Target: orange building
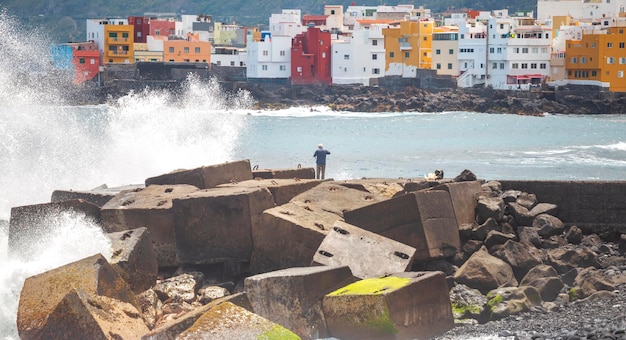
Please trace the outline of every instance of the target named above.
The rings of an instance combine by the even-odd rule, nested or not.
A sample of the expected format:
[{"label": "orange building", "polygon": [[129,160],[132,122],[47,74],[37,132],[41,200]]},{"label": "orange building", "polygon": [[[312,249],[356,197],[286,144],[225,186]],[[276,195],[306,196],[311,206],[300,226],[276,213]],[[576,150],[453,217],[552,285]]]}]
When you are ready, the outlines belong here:
[{"label": "orange building", "polygon": [[610,83],[609,91],[618,92],[626,92],[626,80],[625,76],[626,70],[626,27],[608,27],[605,32],[594,34],[583,34],[582,40],[566,40],[566,59],[565,66],[567,79],[576,80],[593,80],[603,82]]},{"label": "orange building", "polygon": [[132,63],[134,60],[134,25],[110,24],[106,24],[104,27],[104,37],[105,37],[103,53],[103,59],[105,63]]},{"label": "orange building", "polygon": [[383,29],[382,33],[385,38],[385,50],[387,51],[386,62],[386,75],[401,75],[407,77],[411,77],[416,75],[416,69],[430,69],[432,62],[432,39],[435,22],[431,19],[421,19],[416,21],[403,21],[392,27]]},{"label": "orange building", "polygon": [[166,62],[205,62],[210,64],[211,54],[211,43],[203,41],[192,41],[195,39],[191,39],[187,40],[167,40],[163,42],[163,60]]}]

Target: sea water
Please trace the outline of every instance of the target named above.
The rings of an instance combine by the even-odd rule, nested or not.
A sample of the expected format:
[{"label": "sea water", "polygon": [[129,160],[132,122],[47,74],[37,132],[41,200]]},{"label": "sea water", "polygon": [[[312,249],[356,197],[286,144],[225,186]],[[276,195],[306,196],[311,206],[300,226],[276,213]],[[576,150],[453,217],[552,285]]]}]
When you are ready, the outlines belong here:
[{"label": "sea water", "polygon": [[49,202],[52,192],[57,189],[88,190],[104,184],[110,187],[143,183],[146,178],[182,168],[190,168],[243,159],[260,168],[314,167],[313,152],[320,142],[332,153],[328,156],[327,177],[336,179],[367,178],[420,178],[436,169],[444,170],[446,177],[453,177],[467,168],[483,179],[621,180],[626,177],[626,115],[601,115],[572,116],[549,112],[543,117],[490,114],[471,112],[420,113],[416,112],[380,113],[338,112],[322,107],[304,107],[269,111],[252,109],[253,99],[245,92],[227,95],[215,81],[207,83],[189,79],[182,94],[175,96],[164,92],[145,90],[102,105],[84,106],[67,106],[58,87],[35,91],[20,78],[26,72],[43,72],[48,62],[46,44],[31,44],[36,33],[22,31],[6,13],[0,13],[0,106],[0,288],[0,339],[17,339],[16,315],[21,287],[27,277],[97,253],[110,257],[110,243],[95,224],[80,214],[63,214],[50,221],[36,254],[28,254],[29,262],[8,255],[8,224],[11,207]]}]

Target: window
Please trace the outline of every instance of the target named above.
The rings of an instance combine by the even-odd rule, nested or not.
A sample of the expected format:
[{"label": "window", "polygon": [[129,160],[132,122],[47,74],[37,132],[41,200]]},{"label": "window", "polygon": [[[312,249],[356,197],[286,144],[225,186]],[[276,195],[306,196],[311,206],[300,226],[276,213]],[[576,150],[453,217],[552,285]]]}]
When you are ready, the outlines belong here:
[{"label": "window", "polygon": [[597,75],[597,71],[592,71],[591,73],[592,77],[596,77]]},{"label": "window", "polygon": [[517,63],[513,63],[511,67],[513,69],[517,69],[519,68],[519,64]]},{"label": "window", "polygon": [[155,35],[158,35],[156,36],[160,35],[160,29],[156,29],[155,31]]},{"label": "window", "polygon": [[620,42],[619,44],[619,48],[622,49],[626,48],[625,47],[625,43],[624,42]]},{"label": "window", "polygon": [[608,42],[607,44],[607,48],[612,48],[613,47],[613,43],[612,42]]},{"label": "window", "polygon": [[449,71],[450,70],[451,70],[453,66],[453,64],[452,63],[448,63],[447,67]]},{"label": "window", "polygon": [[286,70],[286,66],[284,65],[280,65],[279,69],[281,70],[279,71],[285,71]]},{"label": "window", "polygon": [[497,69],[497,65],[499,65],[495,62],[493,63],[492,64],[492,69]]},{"label": "window", "polygon": [[263,56],[268,56],[269,54],[270,53],[266,50],[263,50],[262,53]]},{"label": "window", "polygon": [[302,67],[298,66],[297,68],[297,72],[302,72]]},{"label": "window", "polygon": [[184,53],[188,54],[189,52],[189,47],[184,47]]},{"label": "window", "polygon": [[526,63],[522,63],[521,66],[522,69],[527,69],[528,68],[528,64]]},{"label": "window", "polygon": [[626,64],[626,57],[620,57],[619,60],[619,64]]},{"label": "window", "polygon": [[499,66],[500,69],[504,69],[505,65],[505,63],[500,63]]},{"label": "window", "polygon": [[346,54],[344,56],[344,60],[350,60],[350,55]]},{"label": "window", "polygon": [[576,57],[572,57],[571,59],[571,63],[574,64],[576,64],[578,62]]},{"label": "window", "polygon": [[324,40],[320,40],[320,45],[324,45]]},{"label": "window", "polygon": [[617,71],[617,77],[619,78],[623,78],[624,76],[624,71],[620,70],[621,71]]},{"label": "window", "polygon": [[454,54],[454,50],[453,49],[449,49],[449,54],[452,55]]},{"label": "window", "polygon": [[282,50],[281,50],[279,54],[281,55],[279,56],[285,56],[286,55],[286,51]]},{"label": "window", "polygon": [[201,48],[199,47],[195,47],[195,53],[198,54],[201,52]]},{"label": "window", "polygon": [[380,69],[376,68],[373,68],[372,70],[372,74],[380,74]]},{"label": "window", "polygon": [[529,48],[522,48],[522,53],[527,54],[529,50],[527,49]]},{"label": "window", "polygon": [[440,55],[441,54],[441,50],[440,49],[436,49],[436,55]]},{"label": "window", "polygon": [[497,53],[502,53],[502,48],[500,47],[497,48]]},{"label": "window", "polygon": [[535,54],[539,53],[539,49],[535,47],[536,48],[532,48],[532,50],[531,50],[533,54]]},{"label": "window", "polygon": [[424,41],[428,41],[428,37],[426,36],[424,36],[423,39]]},{"label": "window", "polygon": [[219,67],[221,65],[221,61],[218,60],[216,63]]},{"label": "window", "polygon": [[174,47],[169,47],[168,49],[169,53],[174,53]]},{"label": "window", "polygon": [[495,48],[491,47],[490,49],[489,47],[489,53],[494,53],[495,52]]},{"label": "window", "polygon": [[531,63],[531,69],[537,69],[537,64],[535,63]]},{"label": "window", "polygon": [[235,61],[231,61],[230,64],[230,66],[235,66]]},{"label": "window", "polygon": [[594,42],[592,42],[592,46],[590,47],[595,48],[596,47],[596,43]]},{"label": "window", "polygon": [[410,53],[409,52],[405,52],[405,58],[409,58],[410,57]]},{"label": "window", "polygon": [[268,68],[267,65],[262,65],[262,69],[263,71],[267,71]]},{"label": "window", "polygon": [[545,63],[541,63],[540,65],[540,69],[546,69],[547,68],[547,64]]},{"label": "window", "polygon": [[322,52],[322,58],[326,58],[326,52]]},{"label": "window", "polygon": [[394,58],[395,54],[394,52],[390,52],[389,55],[390,58]]},{"label": "window", "polygon": [[613,57],[607,57],[607,64],[614,64],[615,62],[615,58]]},{"label": "window", "polygon": [[377,60],[377,54],[373,54],[372,56],[372,60]]},{"label": "window", "polygon": [[436,64],[436,69],[439,70],[441,69],[441,64],[439,63]]},{"label": "window", "polygon": [[377,46],[378,44],[378,40],[372,40],[372,46]]},{"label": "window", "polygon": [[518,48],[514,48],[514,53],[519,54],[520,53],[520,49]]}]

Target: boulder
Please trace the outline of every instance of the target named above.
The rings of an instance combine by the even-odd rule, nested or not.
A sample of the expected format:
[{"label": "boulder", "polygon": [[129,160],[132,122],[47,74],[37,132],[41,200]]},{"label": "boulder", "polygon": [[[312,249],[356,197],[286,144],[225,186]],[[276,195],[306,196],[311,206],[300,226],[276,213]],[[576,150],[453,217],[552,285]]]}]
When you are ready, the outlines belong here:
[{"label": "boulder", "polygon": [[540,237],[536,228],[529,226],[517,226],[517,232],[520,242],[526,246],[533,246],[537,248],[542,248],[542,241]]},{"label": "boulder", "polygon": [[533,209],[538,203],[538,201],[535,195],[533,194],[523,192],[516,198],[515,203],[516,203],[524,207],[529,211]]},{"label": "boulder", "polygon": [[511,203],[507,203],[507,211],[512,215],[517,226],[531,226],[533,221],[533,217],[527,208],[519,204],[514,202],[509,202]]},{"label": "boulder", "polygon": [[138,303],[140,307],[141,316],[144,322],[150,330],[155,328],[158,320],[163,316],[162,309],[162,304],[155,291],[151,289],[149,289],[136,296]]},{"label": "boulder", "polygon": [[509,234],[505,233],[495,230],[493,230],[488,233],[484,243],[487,248],[490,249],[498,245],[502,245],[507,242],[511,240],[515,240],[516,236],[515,234]]},{"label": "boulder", "polygon": [[407,180],[401,179],[396,180],[363,178],[364,179],[357,179],[337,181],[335,182],[346,187],[374,194],[387,198],[391,198],[405,193],[405,189],[404,186]]},{"label": "boulder", "polygon": [[415,261],[420,261],[435,258],[453,256],[460,248],[459,228],[449,192],[438,190],[424,190],[411,193],[360,208],[345,212],[344,217],[346,222],[375,233],[403,243],[416,249]]},{"label": "boulder", "polygon": [[452,309],[455,320],[460,320],[468,318],[474,319],[480,321],[484,321],[484,312],[488,299],[479,290],[471,288],[463,284],[456,284],[450,291],[450,298],[452,306]]},{"label": "boulder", "polygon": [[477,202],[476,211],[476,221],[480,224],[482,224],[490,218],[491,218],[497,222],[501,221],[504,215],[505,209],[504,200],[500,197],[490,197],[480,196]]},{"label": "boulder", "polygon": [[47,235],[52,234],[54,229],[58,226],[60,217],[65,216],[74,219],[79,219],[92,224],[99,225],[101,216],[100,211],[100,207],[81,199],[73,199],[75,200],[30,205],[15,207],[11,208],[9,224],[8,247],[7,251],[10,256],[18,258],[22,260],[31,260],[30,255],[36,252],[40,246],[39,241]]},{"label": "boulder", "polygon": [[267,188],[271,193],[276,205],[282,205],[288,202],[296,196],[322,183],[322,181],[313,179],[309,180],[304,180],[297,178],[292,178],[288,179],[260,179],[224,184],[218,185],[218,187],[259,188]]},{"label": "boulder", "polygon": [[400,339],[431,338],[442,334],[452,328],[454,323],[448,291],[443,272],[405,272],[377,278],[364,279],[336,290],[326,295],[323,300],[323,309],[327,324],[332,337],[342,339]]},{"label": "boulder", "polygon": [[574,249],[558,248],[548,250],[547,255],[547,263],[554,267],[558,273],[563,274],[573,269],[580,268],[585,268],[589,267],[600,268],[600,264],[598,260],[598,255],[594,252],[587,248]]},{"label": "boulder", "polygon": [[615,284],[611,278],[602,271],[592,267],[588,267],[580,270],[574,282],[577,299],[583,299],[598,291],[611,291],[615,290]]},{"label": "boulder", "polygon": [[175,226],[172,199],[185,196],[190,193],[198,191],[198,188],[190,185],[153,185],[148,187],[122,191],[102,207],[102,224],[107,232],[119,232],[142,227],[147,228],[150,241],[156,253],[157,260],[159,267],[171,267],[179,264],[176,254],[176,241],[174,228]]},{"label": "boulder", "polygon": [[144,323],[139,312],[136,307],[128,303],[120,301],[110,297],[90,294],[79,288],[75,288],[70,290],[49,314],[46,323],[35,337],[30,335],[25,337],[20,334],[21,339],[137,339],[147,332],[148,328]]},{"label": "boulder", "polygon": [[318,266],[314,267],[296,267],[247,277],[244,282],[244,290],[249,299],[255,313],[291,330],[304,339],[312,339],[325,338],[329,336],[326,326],[322,309],[322,300],[325,295],[336,289],[354,281],[354,277],[347,266],[334,267],[330,266]]},{"label": "boulder", "polygon": [[234,304],[229,302],[224,302],[210,309],[200,316],[194,324],[175,338],[179,340],[214,339],[240,339],[245,340],[268,339],[273,339],[298,340],[300,337],[284,327]]},{"label": "boulder", "polygon": [[558,213],[558,206],[554,204],[550,203],[539,203],[536,205],[531,209],[530,210],[530,214],[533,216],[537,216],[541,214],[548,214],[554,216]]},{"label": "boulder", "polygon": [[156,284],[153,289],[159,297],[161,301],[185,302],[190,303],[196,301],[196,294],[198,290],[202,285],[204,280],[204,275],[200,272],[195,272],[191,273],[186,273],[165,279]]},{"label": "boulder", "polygon": [[476,176],[471,170],[465,169],[458,175],[452,180],[455,182],[475,181],[477,180],[477,178]]},{"label": "boulder", "polygon": [[554,301],[564,286],[563,282],[556,271],[552,266],[541,264],[539,264],[528,271],[528,273],[523,278],[520,283],[520,287],[525,286],[532,286],[539,290],[541,297],[543,301]]},{"label": "boulder", "polygon": [[299,168],[275,169],[252,169],[252,175],[254,179],[260,178],[261,179],[315,179],[315,168],[311,167],[306,168],[298,167]]},{"label": "boulder", "polygon": [[454,276],[455,282],[477,289],[485,294],[489,291],[500,287],[517,286],[518,283],[515,277],[512,269],[510,265],[500,259],[489,254],[486,247],[483,246],[480,250],[474,253],[457,271]]},{"label": "boulder", "polygon": [[288,203],[264,211],[258,224],[252,226],[252,241],[254,246],[250,266],[250,272],[255,274],[293,267],[309,266],[318,248],[339,217],[335,214],[324,211],[311,211],[293,203]]},{"label": "boulder", "polygon": [[173,205],[177,251],[177,257],[183,264],[202,264],[228,262],[249,262],[252,254],[252,226],[259,223],[262,214],[264,210],[274,207],[274,201],[268,189],[264,188],[244,188],[226,187],[198,191],[173,200]]},{"label": "boulder", "polygon": [[193,169],[182,169],[173,171],[169,173],[149,178],[145,180],[145,186],[156,185],[163,185],[186,184],[194,186],[200,189],[204,189],[213,188],[220,184],[249,180],[253,179],[249,160],[242,160],[200,167]]},{"label": "boulder", "polygon": [[17,315],[17,326],[20,338],[25,339],[43,339],[41,332],[48,321],[49,317],[61,301],[74,289],[79,289],[93,296],[106,296],[129,304],[135,307],[139,307],[135,296],[128,284],[107,261],[102,255],[97,254],[90,257],[27,278],[21,290]]},{"label": "boulder", "polygon": [[54,190],[51,196],[51,202],[55,203],[65,201],[80,199],[101,207],[103,206],[111,199],[123,190],[144,188],[144,183],[139,185],[132,185],[110,188],[105,185],[89,190]]},{"label": "boulder", "polygon": [[366,278],[380,276],[410,270],[417,250],[404,244],[368,231],[341,221],[336,221],[333,228],[323,240],[313,258],[312,265],[341,266],[348,266],[355,277]]},{"label": "boulder", "polygon": [[220,286],[210,285],[205,285],[199,289],[197,293],[197,301],[204,305],[208,303],[223,297],[230,295],[229,290],[225,288]]},{"label": "boulder", "polygon": [[445,183],[430,189],[433,190],[441,190],[446,191],[450,194],[450,198],[454,211],[455,216],[459,227],[463,224],[472,223],[476,221],[476,208],[477,204],[476,195],[481,189],[481,182],[474,180],[472,181],[465,181],[453,183]]},{"label": "boulder", "polygon": [[[527,287],[503,287],[491,291],[486,294],[488,301],[489,312],[491,320],[498,320],[513,315],[530,310],[532,306],[540,304],[541,302],[538,292]],[[530,297],[526,294],[529,293]]]},{"label": "boulder", "polygon": [[574,225],[572,225],[567,231],[564,237],[568,240],[567,241],[573,244],[580,244],[580,241],[581,243],[583,237],[582,230],[578,227]]},{"label": "boulder", "polygon": [[549,238],[550,236],[554,236],[561,235],[565,229],[564,223],[558,218],[548,214],[541,214],[533,219],[532,226],[537,229],[538,234],[545,239]]},{"label": "boulder", "polygon": [[522,279],[528,272],[532,268],[543,263],[540,257],[530,251],[522,244],[509,239],[500,250],[494,253],[495,256],[503,260],[510,265],[518,281]]},{"label": "boulder", "polygon": [[298,195],[291,200],[291,202],[304,208],[314,212],[326,211],[334,214],[343,219],[345,212],[350,211],[369,205],[386,200],[386,198],[372,193],[350,188],[330,181],[326,181]]},{"label": "boulder", "polygon": [[157,256],[151,243],[146,228],[144,227],[125,231],[106,234],[111,240],[113,252],[110,262],[120,275],[123,278],[127,281],[134,292],[138,294],[152,287],[156,281],[158,270]]},{"label": "boulder", "polygon": [[493,218],[489,217],[481,224],[476,226],[472,231],[471,239],[477,240],[484,241],[489,233],[492,231],[497,231],[499,228],[498,222]]},{"label": "boulder", "polygon": [[248,299],[244,293],[236,293],[216,300],[182,315],[179,318],[168,320],[161,324],[156,328],[148,332],[141,337],[141,340],[174,340],[182,333],[192,327],[197,320],[205,313],[222,303],[229,302],[252,312],[252,308]]}]

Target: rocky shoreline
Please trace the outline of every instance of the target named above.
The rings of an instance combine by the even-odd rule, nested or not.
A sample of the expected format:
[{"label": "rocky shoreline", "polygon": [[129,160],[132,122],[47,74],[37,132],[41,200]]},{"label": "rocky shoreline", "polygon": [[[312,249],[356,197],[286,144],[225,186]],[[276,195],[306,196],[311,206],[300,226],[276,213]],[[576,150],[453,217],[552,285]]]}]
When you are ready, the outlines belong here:
[{"label": "rocky shoreline", "polygon": [[46,230],[47,218],[65,211],[79,212],[95,220],[112,240],[113,254],[110,262],[99,254],[26,279],[20,298],[17,322],[20,337],[36,339],[102,334],[105,338],[192,339],[213,336],[220,338],[290,338],[389,339],[485,337],[527,339],[625,338],[626,322],[623,311],[626,301],[626,234],[620,224],[590,230],[559,218],[565,211],[553,202],[544,202],[533,193],[504,188],[500,182],[479,180],[467,169],[453,179],[405,179],[315,180],[313,168],[252,170],[247,160],[161,174],[147,179],[144,185],[116,189],[100,188],[88,191],[56,190],[50,203],[12,208],[9,230],[9,254],[38,245],[28,237]]}]

